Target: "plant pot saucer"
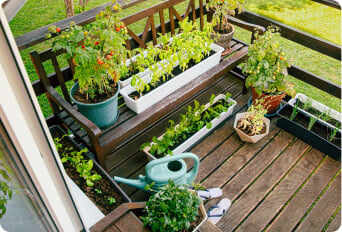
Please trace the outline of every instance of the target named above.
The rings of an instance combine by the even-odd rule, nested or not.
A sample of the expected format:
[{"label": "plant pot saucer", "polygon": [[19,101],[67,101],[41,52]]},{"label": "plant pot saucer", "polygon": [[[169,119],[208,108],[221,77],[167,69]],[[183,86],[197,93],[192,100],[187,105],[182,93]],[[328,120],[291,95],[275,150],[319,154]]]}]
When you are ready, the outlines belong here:
[{"label": "plant pot saucer", "polygon": [[[277,115],[278,110],[282,107],[282,105],[281,103],[275,113],[269,114],[265,114],[264,117],[269,117],[267,118],[272,117],[273,117]],[[248,107],[250,107],[252,103],[252,97],[250,97],[247,103],[248,105]]]}]

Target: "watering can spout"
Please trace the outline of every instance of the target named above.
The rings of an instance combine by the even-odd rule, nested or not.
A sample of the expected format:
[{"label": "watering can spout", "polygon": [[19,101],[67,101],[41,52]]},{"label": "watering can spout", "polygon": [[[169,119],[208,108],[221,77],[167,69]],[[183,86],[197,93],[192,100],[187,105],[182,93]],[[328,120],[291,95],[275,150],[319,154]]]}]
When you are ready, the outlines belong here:
[{"label": "watering can spout", "polygon": [[144,176],[139,176],[139,179],[128,179],[116,176],[114,176],[113,179],[117,182],[123,183],[137,188],[143,190],[145,190],[144,189],[146,185],[147,184]]}]

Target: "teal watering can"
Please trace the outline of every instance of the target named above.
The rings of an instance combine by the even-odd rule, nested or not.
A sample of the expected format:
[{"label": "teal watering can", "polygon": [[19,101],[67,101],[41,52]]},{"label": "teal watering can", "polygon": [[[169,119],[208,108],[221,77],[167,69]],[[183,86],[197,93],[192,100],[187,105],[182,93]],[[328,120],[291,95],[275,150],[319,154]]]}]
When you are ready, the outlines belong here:
[{"label": "teal watering can", "polygon": [[[140,175],[138,179],[135,180],[114,176],[114,180],[121,183],[124,183],[145,191],[146,184],[151,184],[152,182],[156,183],[151,187],[157,191],[161,186],[168,184],[170,178],[175,184],[180,185],[190,185],[195,179],[197,175],[199,167],[199,159],[196,154],[190,153],[183,153],[158,159],[150,161],[145,168],[146,176]],[[192,171],[187,172],[187,166],[183,158],[190,158],[194,160],[194,166]]]}]

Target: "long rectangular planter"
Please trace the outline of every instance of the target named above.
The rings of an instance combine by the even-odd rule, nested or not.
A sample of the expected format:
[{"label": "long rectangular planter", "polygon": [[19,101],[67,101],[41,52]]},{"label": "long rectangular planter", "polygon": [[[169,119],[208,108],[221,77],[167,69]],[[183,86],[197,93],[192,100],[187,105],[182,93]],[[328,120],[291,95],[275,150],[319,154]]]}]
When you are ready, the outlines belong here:
[{"label": "long rectangular planter", "polygon": [[[284,111],[288,110],[292,112],[293,106],[286,104],[277,112],[278,117],[277,122],[277,126],[289,132],[305,142],[337,160],[341,160],[341,148],[330,142],[329,141],[299,124],[291,120],[285,116]],[[332,127],[322,123],[317,120],[314,126],[325,128],[326,131],[328,131],[328,128],[332,129]],[[306,114],[300,111],[299,111],[296,117],[302,117],[306,120],[310,121],[310,117]],[[341,133],[339,130],[336,135],[337,138],[341,138]]]},{"label": "long rectangular planter", "polygon": [[[295,98],[290,99],[288,103],[294,107],[298,100],[299,101],[305,104],[308,101],[312,102],[311,103],[311,107],[314,109],[323,113],[329,113],[329,116],[337,121],[339,121],[341,124],[341,113],[340,113],[333,109],[313,99],[308,97],[305,94],[299,93],[295,96]],[[335,125],[333,125],[321,119],[317,119],[323,124],[325,124],[331,127],[335,128]],[[311,117],[317,117],[301,108],[298,107],[299,110],[305,113]],[[340,128],[339,130],[341,132],[342,132]]]},{"label": "long rectangular planter", "polygon": [[[222,113],[221,114],[219,118],[216,118],[211,121],[212,125],[213,126],[209,129],[205,126],[194,134],[189,138],[173,150],[173,154],[178,154],[182,153],[198,142],[202,138],[213,130],[221,123],[231,115],[232,115],[234,109],[236,105],[236,101],[231,98],[229,98],[227,102],[231,102],[235,104],[229,107],[227,111]],[[145,147],[143,150],[146,154],[149,160],[150,160],[158,159],[149,152],[150,148],[151,147]],[[216,97],[213,103],[214,104],[221,99],[225,99],[225,95],[221,94],[217,96]],[[210,107],[210,103],[205,104],[205,109],[209,108]],[[157,139],[162,139],[163,135],[162,135]]]},{"label": "long rectangular planter", "polygon": [[[209,57],[166,82],[157,88],[151,91],[137,100],[132,99],[129,95],[137,90],[131,86],[127,86],[120,90],[120,94],[122,95],[127,106],[129,108],[135,112],[140,113],[144,111],[148,108],[162,99],[188,83],[197,77],[201,74],[207,71],[219,63],[221,55],[223,48],[215,44],[211,44],[211,48],[216,53]],[[152,76],[148,75],[144,77],[144,81],[150,82]]]},{"label": "long rectangular planter", "polygon": [[[131,200],[128,196],[106,171],[94,160],[93,161],[93,168],[98,174],[102,176],[102,178],[106,180],[114,191],[121,196],[124,202],[131,202]],[[65,134],[65,133],[60,127],[55,125],[49,128],[52,135],[61,135]],[[80,151],[83,149],[69,136],[65,136],[65,137],[72,146],[76,151]],[[88,159],[93,159],[93,155],[89,152],[88,152],[84,154]]]}]

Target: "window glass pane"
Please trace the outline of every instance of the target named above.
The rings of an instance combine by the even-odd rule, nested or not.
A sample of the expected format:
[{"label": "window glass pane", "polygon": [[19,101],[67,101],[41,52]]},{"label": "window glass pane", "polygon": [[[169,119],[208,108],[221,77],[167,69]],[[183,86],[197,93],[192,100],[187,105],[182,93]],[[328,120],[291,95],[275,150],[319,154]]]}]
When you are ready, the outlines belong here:
[{"label": "window glass pane", "polygon": [[18,232],[23,231],[27,232],[32,231],[36,232],[43,231],[56,231],[55,226],[51,227],[52,222],[45,208],[35,190],[30,179],[17,156],[13,153],[14,149],[10,149],[11,145],[8,140],[5,139],[4,131],[0,120],[0,201],[0,231],[4,230],[7,231],[14,231]]}]

